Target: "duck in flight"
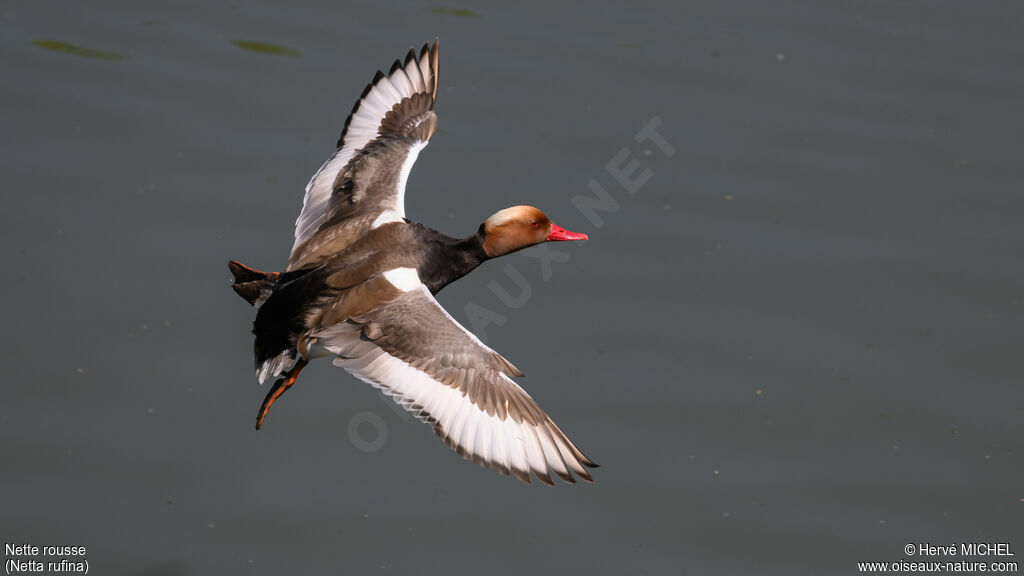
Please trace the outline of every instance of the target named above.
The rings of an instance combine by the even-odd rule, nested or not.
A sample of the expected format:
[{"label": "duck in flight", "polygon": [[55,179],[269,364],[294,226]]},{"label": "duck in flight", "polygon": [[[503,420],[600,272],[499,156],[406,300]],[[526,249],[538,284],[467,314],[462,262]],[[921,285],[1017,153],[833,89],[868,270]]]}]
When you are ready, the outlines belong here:
[{"label": "duck in flight", "polygon": [[378,389],[417,417],[463,457],[529,483],[532,474],[548,485],[553,474],[573,484],[576,476],[592,483],[588,468],[596,467],[513,379],[524,374],[458,323],[436,300],[433,295],[487,260],[547,241],[585,240],[587,235],[563,230],[535,207],[517,206],[497,211],[470,236],[456,239],[405,218],[404,197],[407,178],[417,157],[434,133],[439,56],[437,40],[417,53],[411,48],[404,61],[396,60],[387,75],[378,71],[348,116],[335,152],[310,180],[296,225],[294,242],[285,272],[264,272],[230,261],[234,291],[259,310],[254,324],[256,371],[259,382],[275,381],[258,412],[256,426],[259,430],[271,405],[294,384],[300,372],[313,357],[334,356],[333,363]]}]

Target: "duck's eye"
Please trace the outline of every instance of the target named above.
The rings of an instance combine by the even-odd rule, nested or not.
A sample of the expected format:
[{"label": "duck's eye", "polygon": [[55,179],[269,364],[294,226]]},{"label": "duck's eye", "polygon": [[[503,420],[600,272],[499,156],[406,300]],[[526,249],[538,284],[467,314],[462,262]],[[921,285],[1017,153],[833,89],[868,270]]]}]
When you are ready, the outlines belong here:
[{"label": "duck's eye", "polygon": [[530,221],[531,228],[532,227],[537,227],[538,225],[538,223],[536,219]]}]

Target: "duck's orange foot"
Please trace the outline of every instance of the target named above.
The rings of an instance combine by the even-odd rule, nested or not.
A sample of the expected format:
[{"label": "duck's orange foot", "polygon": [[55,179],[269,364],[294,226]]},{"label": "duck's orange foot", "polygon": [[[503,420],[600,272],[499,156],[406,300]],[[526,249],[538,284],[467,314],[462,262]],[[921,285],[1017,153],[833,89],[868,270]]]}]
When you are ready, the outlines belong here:
[{"label": "duck's orange foot", "polygon": [[284,373],[282,378],[276,380],[263,402],[257,417],[256,430],[260,429],[263,421],[273,403],[288,389],[294,384],[300,372],[308,362],[304,359],[300,358],[294,367],[289,371]]}]

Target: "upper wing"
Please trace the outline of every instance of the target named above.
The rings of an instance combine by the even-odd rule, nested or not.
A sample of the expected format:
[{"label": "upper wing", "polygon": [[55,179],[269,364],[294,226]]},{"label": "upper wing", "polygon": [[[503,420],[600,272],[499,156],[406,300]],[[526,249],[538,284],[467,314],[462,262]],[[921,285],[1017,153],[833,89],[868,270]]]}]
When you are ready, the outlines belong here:
[{"label": "upper wing", "polygon": [[404,62],[396,60],[387,75],[378,71],[373,81],[366,88],[347,119],[335,152],[312,177],[306,188],[303,208],[296,222],[295,239],[289,261],[288,271],[310,266],[351,243],[379,221],[399,220],[404,217],[404,191],[407,177],[420,151],[436,130],[436,118],[433,111],[437,88],[439,50],[437,40],[431,45],[424,45],[418,57],[411,48]]},{"label": "upper wing", "polygon": [[512,473],[529,483],[531,472],[547,484],[552,484],[550,472],[574,484],[573,472],[588,482],[593,480],[585,468],[597,466],[583,454],[536,403],[510,376],[523,376],[517,369],[460,325],[441,307],[425,286],[416,282],[394,300],[369,312],[311,333],[325,348],[338,355],[334,363],[393,398],[401,406],[432,426],[434,431],[462,456],[506,474]]}]

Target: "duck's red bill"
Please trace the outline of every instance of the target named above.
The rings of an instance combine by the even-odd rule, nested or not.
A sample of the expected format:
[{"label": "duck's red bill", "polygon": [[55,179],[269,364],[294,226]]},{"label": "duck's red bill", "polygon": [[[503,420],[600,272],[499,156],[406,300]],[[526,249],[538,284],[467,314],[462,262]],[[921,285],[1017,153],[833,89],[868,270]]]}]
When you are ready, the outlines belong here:
[{"label": "duck's red bill", "polygon": [[561,241],[586,240],[589,238],[586,234],[573,232],[567,230],[557,225],[552,223],[552,227],[551,231],[545,240],[552,241]]}]

